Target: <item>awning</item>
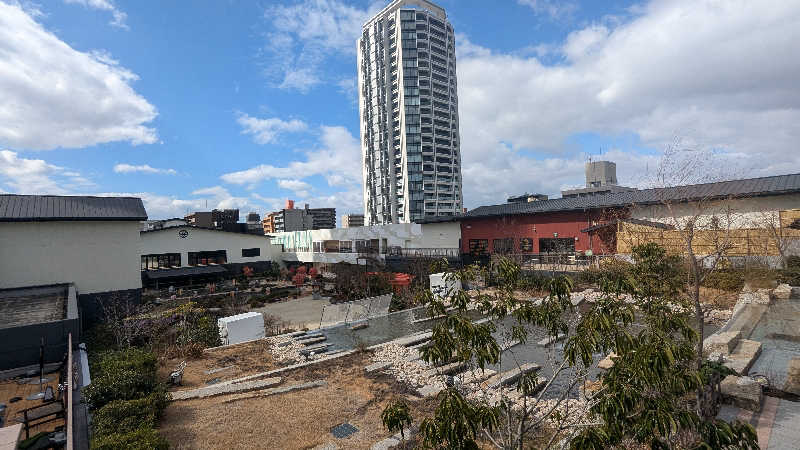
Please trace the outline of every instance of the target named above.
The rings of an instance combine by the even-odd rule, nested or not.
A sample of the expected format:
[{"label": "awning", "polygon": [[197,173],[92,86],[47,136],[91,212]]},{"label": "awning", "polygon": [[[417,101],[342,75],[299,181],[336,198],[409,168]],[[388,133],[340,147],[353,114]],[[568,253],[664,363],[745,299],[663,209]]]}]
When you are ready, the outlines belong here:
[{"label": "awning", "polygon": [[203,275],[223,273],[228,272],[223,266],[199,266],[197,267],[184,267],[172,269],[162,269],[143,272],[146,277],[152,280],[174,278],[188,276]]}]

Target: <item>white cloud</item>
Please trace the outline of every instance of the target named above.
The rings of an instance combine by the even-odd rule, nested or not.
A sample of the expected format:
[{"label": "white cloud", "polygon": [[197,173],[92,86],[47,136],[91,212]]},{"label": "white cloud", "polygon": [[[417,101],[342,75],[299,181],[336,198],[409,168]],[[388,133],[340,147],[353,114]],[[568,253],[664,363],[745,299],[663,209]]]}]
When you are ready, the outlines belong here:
[{"label": "white cloud", "polygon": [[337,0],[304,0],[290,5],[279,4],[266,9],[265,18],[271,23],[272,31],[267,34],[267,41],[264,46],[264,53],[267,58],[265,72],[277,87],[304,93],[320,83],[334,80],[328,80],[322,69],[327,58],[338,55],[353,56],[355,53],[356,39],[360,36],[363,23],[373,14],[380,10],[383,6],[382,2],[374,2],[366,9],[351,6]]},{"label": "white cloud", "polygon": [[77,172],[68,170],[62,167],[48,163],[40,159],[28,159],[19,157],[18,153],[8,150],[0,150],[0,183],[8,187],[12,192],[22,194],[66,194],[72,190],[93,187],[93,183]]},{"label": "white cloud", "polygon": [[468,205],[502,202],[504,193],[537,190],[556,193],[564,183],[581,183],[583,158],[567,139],[580,133],[607,136],[634,135],[641,139],[643,150],[616,154],[621,183],[628,164],[648,160],[649,149],[664,149],[679,135],[692,147],[715,150],[721,162],[749,168],[743,177],[800,171],[800,153],[794,151],[800,139],[800,92],[797,88],[800,59],[786,56],[800,54],[800,2],[732,2],[673,0],[654,0],[642,6],[628,20],[589,25],[570,34],[560,47],[561,60],[549,66],[533,56],[493,52],[470,42],[462,35],[457,36],[460,120],[465,198]]},{"label": "white cloud", "polygon": [[293,191],[296,196],[305,197],[309,195],[309,191],[313,188],[310,184],[300,180],[294,179],[280,179],[277,183],[280,188]]},{"label": "white cloud", "polygon": [[319,175],[324,176],[330,186],[356,185],[361,182],[360,146],[358,141],[346,128],[337,126],[331,127],[322,125],[321,130],[320,147],[305,152],[305,161],[294,161],[283,167],[264,164],[240,171],[225,174],[220,177],[226,183],[241,185],[247,185],[252,188],[262,181],[269,179],[299,179]]},{"label": "white cloud", "polygon": [[146,126],[157,117],[156,108],[133,90],[130,84],[139,77],[101,52],[79,52],[45,29],[20,7],[0,2],[0,145],[23,149],[79,148],[115,141],[130,141],[133,145],[157,142],[156,129]]},{"label": "white cloud", "polygon": [[307,129],[307,124],[300,120],[294,119],[287,121],[277,118],[271,118],[261,119],[241,113],[236,120],[243,129],[241,134],[246,134],[253,135],[255,142],[259,144],[267,144],[273,142],[280,133],[300,132]]},{"label": "white cloud", "polygon": [[161,174],[173,175],[177,174],[177,171],[173,169],[165,169],[155,168],[148,165],[133,165],[122,163],[121,164],[117,164],[113,167],[113,171],[117,173],[134,173]]},{"label": "white cloud", "polygon": [[129,30],[129,26],[126,24],[127,14],[118,9],[112,1],[108,0],[63,0],[69,4],[78,4],[88,8],[111,12],[113,19],[109,23],[113,26],[127,30]]},{"label": "white cloud", "polygon": [[576,3],[571,1],[547,0],[518,0],[518,3],[529,7],[538,15],[545,15],[554,20],[559,20],[569,18],[577,11],[578,7]]}]

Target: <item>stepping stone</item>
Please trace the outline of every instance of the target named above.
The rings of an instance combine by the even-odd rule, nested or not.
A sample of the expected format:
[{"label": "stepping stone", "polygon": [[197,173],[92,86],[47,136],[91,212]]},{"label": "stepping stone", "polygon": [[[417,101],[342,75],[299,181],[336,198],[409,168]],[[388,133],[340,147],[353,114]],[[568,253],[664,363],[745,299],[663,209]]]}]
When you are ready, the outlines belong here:
[{"label": "stepping stone", "polygon": [[424,372],[424,375],[428,376],[441,374],[444,375],[449,375],[458,372],[464,368],[468,363],[460,361],[457,362],[446,364],[437,368],[430,369]]},{"label": "stepping stone", "polygon": [[797,395],[800,395],[800,357],[794,357],[789,361],[787,371],[786,380],[784,388],[784,391]]},{"label": "stepping stone", "polygon": [[419,395],[426,398],[435,396],[443,390],[444,390],[444,386],[438,385],[426,385],[418,389]]},{"label": "stepping stone", "polygon": [[429,321],[435,320],[446,317],[446,313],[441,315],[437,315],[437,316],[421,318],[422,319],[417,319],[411,322],[412,324],[421,323]]},{"label": "stepping stone", "polygon": [[229,366],[220,368],[215,368],[204,371],[204,374],[209,375],[217,373],[234,368],[235,366],[231,365],[233,366]]},{"label": "stepping stone", "polygon": [[537,345],[544,347],[549,345],[555,342],[558,342],[564,339],[567,336],[564,334],[559,334],[555,337],[551,336],[548,336],[544,338],[537,342]]},{"label": "stepping stone", "polygon": [[389,361],[386,362],[379,362],[375,363],[365,366],[365,370],[368,374],[369,373],[385,369],[391,366],[392,366],[393,362]]},{"label": "stepping stone", "polygon": [[704,353],[708,354],[715,353],[720,353],[726,355],[730,354],[736,347],[741,337],[741,331],[730,331],[728,332],[718,332],[706,338],[703,345]]},{"label": "stepping stone", "polygon": [[326,343],[324,344],[320,344],[307,347],[298,352],[303,355],[307,355],[311,353],[311,352],[318,353],[327,351],[327,348],[335,345],[330,343]]},{"label": "stepping stone", "polygon": [[210,386],[189,390],[172,392],[171,395],[172,400],[185,400],[203,398],[225,394],[246,392],[261,389],[279,384],[282,380],[281,376],[261,380],[249,381],[235,384],[229,383],[221,383]]},{"label": "stepping stone", "polygon": [[494,377],[487,381],[489,388],[498,388],[501,386],[510,384],[515,382],[523,375],[539,369],[539,365],[532,363],[526,363],[524,364],[494,376]]},{"label": "stepping stone", "polygon": [[721,381],[720,389],[723,399],[740,408],[756,412],[761,410],[763,396],[761,384],[749,377],[739,377],[734,375],[730,375]]},{"label": "stepping stone", "polygon": [[366,328],[369,326],[368,323],[364,322],[364,323],[357,324],[350,327],[350,330],[354,331]]},{"label": "stepping stone", "polygon": [[495,370],[490,369],[486,369],[482,371],[478,369],[463,372],[455,376],[456,380],[456,383],[464,384],[468,384],[472,383],[481,382],[497,374]]},{"label": "stepping stone", "polygon": [[730,368],[740,375],[746,375],[761,353],[762,348],[762,344],[757,341],[743,339],[739,341],[738,345],[735,349],[726,359],[724,365]]},{"label": "stepping stone", "polygon": [[308,346],[318,343],[323,342],[327,340],[327,338],[323,336],[319,337],[317,337],[300,340],[296,340],[297,343]]}]

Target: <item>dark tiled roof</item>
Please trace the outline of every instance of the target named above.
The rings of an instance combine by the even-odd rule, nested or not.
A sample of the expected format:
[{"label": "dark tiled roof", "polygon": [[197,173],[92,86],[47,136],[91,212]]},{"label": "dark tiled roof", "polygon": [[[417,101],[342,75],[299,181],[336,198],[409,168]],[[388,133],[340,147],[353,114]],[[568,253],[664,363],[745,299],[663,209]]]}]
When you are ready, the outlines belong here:
[{"label": "dark tiled roof", "polygon": [[147,219],[147,214],[140,198],[126,197],[56,196],[48,195],[0,195],[0,222],[60,221],[141,221]]},{"label": "dark tiled roof", "polygon": [[[663,188],[657,188],[579,197],[561,198],[523,203],[507,203],[496,205],[478,207],[460,216],[454,216],[449,220],[458,221],[463,219],[506,215],[583,210],[658,204],[666,202],[679,202],[732,197],[751,197],[795,193],[800,193],[800,174],[783,175]],[[418,223],[432,223],[445,220],[435,217],[423,220]]]},{"label": "dark tiled roof", "polygon": [[196,229],[218,232],[240,234],[258,237],[269,237],[269,236],[262,234],[251,233],[239,231],[226,230],[215,228],[195,226],[193,225],[181,225],[175,225],[149,230],[141,230],[140,233],[153,233],[184,228],[191,229],[189,230]]}]

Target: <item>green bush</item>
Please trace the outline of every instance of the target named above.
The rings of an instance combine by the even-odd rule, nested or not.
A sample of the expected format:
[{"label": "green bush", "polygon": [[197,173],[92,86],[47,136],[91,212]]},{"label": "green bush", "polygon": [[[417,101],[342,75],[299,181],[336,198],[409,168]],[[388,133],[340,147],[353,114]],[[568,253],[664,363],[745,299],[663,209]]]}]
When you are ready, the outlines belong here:
[{"label": "green bush", "polygon": [[710,288],[718,289],[728,291],[739,291],[743,288],[745,281],[745,274],[739,270],[734,270],[718,270],[707,274],[703,280],[703,286]]},{"label": "green bush", "polygon": [[112,373],[122,371],[129,370],[145,374],[155,374],[157,367],[157,358],[155,354],[149,350],[132,347],[127,349],[102,353],[96,365],[92,371],[101,374]]},{"label": "green bush", "polygon": [[108,403],[93,414],[92,421],[92,428],[94,436],[108,435],[116,433],[129,433],[141,428],[155,428],[159,419],[169,400],[168,395],[164,389],[158,389],[147,397],[130,400],[115,400]]},{"label": "green bush", "polygon": [[128,433],[115,433],[106,435],[94,436],[90,443],[90,447],[94,450],[165,450],[169,448],[168,442],[151,427],[144,427]]},{"label": "green bush", "polygon": [[92,409],[98,409],[115,400],[130,400],[146,396],[156,389],[157,385],[155,374],[146,374],[140,373],[130,370],[123,370],[117,372],[105,373],[92,377],[92,382],[84,391],[84,395]]}]

